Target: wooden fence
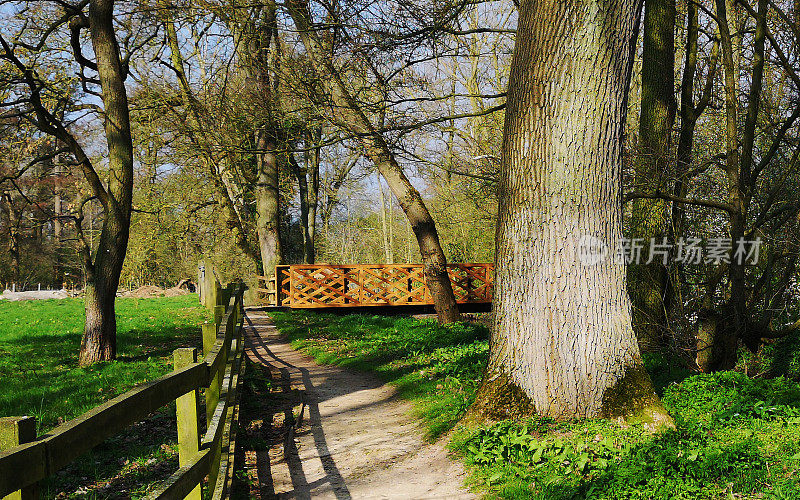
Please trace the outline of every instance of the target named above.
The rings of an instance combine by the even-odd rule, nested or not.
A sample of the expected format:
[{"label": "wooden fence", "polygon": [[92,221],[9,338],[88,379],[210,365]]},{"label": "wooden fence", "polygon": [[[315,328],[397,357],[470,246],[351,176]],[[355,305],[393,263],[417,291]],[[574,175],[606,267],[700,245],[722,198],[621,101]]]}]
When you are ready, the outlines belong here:
[{"label": "wooden fence", "polygon": [[[425,280],[422,264],[341,265],[322,265],[288,265],[276,266],[275,278],[260,277],[259,293],[266,304],[297,308],[424,305],[434,304]],[[486,263],[452,264],[447,266],[457,303],[464,304],[490,303],[492,299],[494,265]]]},{"label": "wooden fence", "polygon": [[[201,488],[204,478],[208,476],[208,497],[215,499],[226,497],[233,477],[233,457],[235,446],[235,427],[231,426],[237,417],[239,381],[243,364],[242,322],[243,318],[242,300],[244,285],[236,283],[222,289],[216,282],[210,294],[214,297],[214,324],[203,325],[203,359],[198,361],[196,348],[181,348],[174,351],[174,371],[150,382],[142,384],[39,437],[35,436],[35,423],[33,417],[5,417],[0,422],[0,461],[0,499],[9,494],[13,498],[38,498],[37,483],[58,471],[83,454],[127,427],[143,420],[151,413],[176,400],[179,459],[179,469],[157,487],[147,498],[181,499],[188,498],[199,500],[203,498]],[[205,388],[206,418],[205,432],[201,432],[199,388]],[[7,449],[9,443],[17,446]]]}]

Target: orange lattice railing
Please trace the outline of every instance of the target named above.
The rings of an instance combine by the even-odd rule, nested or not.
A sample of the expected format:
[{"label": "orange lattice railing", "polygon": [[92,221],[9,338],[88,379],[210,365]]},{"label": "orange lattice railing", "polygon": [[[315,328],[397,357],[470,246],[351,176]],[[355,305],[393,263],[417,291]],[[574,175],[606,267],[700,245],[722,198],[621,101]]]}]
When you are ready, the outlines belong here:
[{"label": "orange lattice railing", "polygon": [[[271,287],[260,290],[267,293],[267,303],[294,308],[425,305],[433,304],[424,276],[422,264],[338,265],[322,265],[294,265],[276,266],[276,278]],[[448,270],[458,304],[489,303],[492,298],[494,264],[448,264]]]}]

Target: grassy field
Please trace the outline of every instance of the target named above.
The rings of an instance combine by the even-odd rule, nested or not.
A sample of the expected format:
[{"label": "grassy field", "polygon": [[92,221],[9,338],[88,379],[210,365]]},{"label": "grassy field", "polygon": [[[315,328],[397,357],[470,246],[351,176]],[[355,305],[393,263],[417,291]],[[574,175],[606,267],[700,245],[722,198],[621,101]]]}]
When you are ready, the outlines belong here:
[{"label": "grassy field", "polygon": [[[39,435],[138,384],[171,371],[171,353],[176,347],[202,346],[200,324],[208,317],[194,294],[170,298],[133,299],[117,299],[118,359],[84,368],[78,367],[78,353],[83,325],[83,300],[77,299],[8,302],[0,300],[0,416],[36,415]],[[52,497],[63,491],[68,496],[102,497],[105,491],[139,491],[151,481],[176,468],[174,407],[164,409],[143,423],[108,441],[57,475],[44,486],[44,497]]]},{"label": "grassy field", "polygon": [[679,499],[800,498],[800,366],[798,355],[800,339],[790,338],[766,348],[759,356],[745,356],[748,373],[761,375],[758,379],[745,376],[742,370],[708,375],[691,373],[657,355],[646,358],[646,364],[667,408],[676,419],[677,429],[653,437],[638,426],[622,427],[610,421],[557,422],[536,417],[519,422],[503,421],[472,429],[457,424],[474,397],[488,352],[487,331],[481,326],[468,324],[440,327],[434,321],[359,315],[339,316],[292,311],[273,314],[277,325],[298,347],[321,361],[374,372],[399,387],[403,396],[414,402],[433,439],[454,428],[450,445],[470,467],[472,487],[495,498],[584,499],[660,498]]}]

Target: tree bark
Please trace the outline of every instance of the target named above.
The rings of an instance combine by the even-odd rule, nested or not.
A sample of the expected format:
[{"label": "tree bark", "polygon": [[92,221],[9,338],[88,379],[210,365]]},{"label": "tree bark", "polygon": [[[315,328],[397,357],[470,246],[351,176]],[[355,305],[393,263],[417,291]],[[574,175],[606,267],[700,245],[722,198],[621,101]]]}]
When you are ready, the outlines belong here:
[{"label": "tree bark", "polygon": [[[675,0],[645,0],[641,86],[641,111],[639,125],[639,149],[635,172],[637,185],[648,185],[666,178],[670,170],[672,128],[675,116],[674,81],[674,58]],[[663,263],[656,260],[648,264],[633,264],[630,269],[631,297],[633,305],[634,326],[642,346],[655,346],[660,344],[667,325],[666,306],[669,300],[670,291],[667,268]],[[666,201],[657,199],[638,199],[633,201],[632,214],[632,236],[644,239],[645,245],[653,238],[660,243],[668,233],[668,205]]]},{"label": "tree bark", "polygon": [[11,282],[19,287],[20,283],[20,239],[19,232],[20,218],[18,213],[13,204],[13,197],[10,192],[4,191],[2,194],[3,207],[8,221],[9,237],[8,242],[8,250],[10,258],[11,272]]},{"label": "tree bark", "polygon": [[390,231],[388,222],[386,202],[381,183],[380,182],[380,177],[378,177],[378,189],[380,208],[381,229],[382,241],[384,252],[384,258],[386,264],[394,264],[393,253],[393,248],[390,239]]},{"label": "tree bark", "polygon": [[496,406],[491,398],[516,386],[538,414],[560,418],[589,417],[622,417],[644,421],[658,427],[672,422],[655,394],[649,376],[644,369],[631,322],[631,307],[625,284],[625,267],[609,255],[594,262],[579,259],[577,248],[582,240],[602,244],[612,254],[622,235],[621,186],[623,134],[635,36],[641,5],[636,1],[522,1],[509,83],[500,176],[493,328],[490,344],[490,361],[476,403],[478,413]]},{"label": "tree bark", "polygon": [[[257,212],[256,229],[264,274],[268,276],[274,272],[275,266],[284,262],[280,235],[279,184],[279,127],[276,114],[280,107],[276,105],[276,96],[274,90],[277,85],[277,73],[270,75],[274,61],[269,60],[272,39],[277,37],[276,12],[275,2],[270,1],[261,6],[252,17],[248,17],[239,20],[241,40],[237,48],[243,70],[248,80],[252,83],[253,97],[263,108],[263,120],[255,131],[254,140],[256,152],[257,181],[254,191]],[[247,11],[242,15],[251,16]]]},{"label": "tree bark", "polygon": [[307,138],[306,142],[309,149],[306,158],[306,170],[310,173],[308,196],[308,231],[310,244],[307,248],[307,260],[308,264],[314,264],[316,260],[316,250],[317,214],[319,203],[320,173],[321,157],[321,148],[322,132],[321,127],[316,127],[307,133]]},{"label": "tree bark", "polygon": [[297,29],[313,67],[321,81],[327,82],[329,92],[343,126],[359,136],[365,155],[373,162],[400,204],[410,223],[418,243],[423,262],[426,282],[432,296],[439,321],[444,324],[458,321],[460,317],[446,265],[446,258],[441,246],[435,223],[420,194],[409,181],[381,133],[372,124],[347,89],[340,74],[322,48],[317,29],[313,26],[307,0],[290,0],[286,5]]},{"label": "tree bark", "polygon": [[256,148],[259,152],[256,157],[258,177],[254,192],[255,196],[257,213],[256,226],[263,269],[265,276],[270,276],[275,271],[275,266],[281,264],[283,259],[280,235],[279,186],[279,173],[278,160],[275,151],[277,147],[277,139],[270,131],[261,129],[256,132]]},{"label": "tree bark", "polygon": [[92,0],[89,9],[89,21],[92,44],[96,58],[104,108],[104,126],[108,152],[109,173],[107,195],[101,198],[105,212],[100,238],[94,261],[86,259],[88,265],[85,307],[86,320],[80,354],[80,364],[85,366],[95,362],[113,359],[116,354],[116,325],[114,303],[128,243],[132,202],[133,172],[133,151],[127,95],[124,83],[125,75],[120,58],[120,53],[113,25],[113,0]]},{"label": "tree bark", "polygon": [[288,156],[289,164],[298,183],[298,194],[300,202],[300,218],[303,243],[303,263],[308,264],[313,264],[313,241],[310,228],[309,187],[308,179],[306,170],[300,167],[293,152],[289,151]]}]

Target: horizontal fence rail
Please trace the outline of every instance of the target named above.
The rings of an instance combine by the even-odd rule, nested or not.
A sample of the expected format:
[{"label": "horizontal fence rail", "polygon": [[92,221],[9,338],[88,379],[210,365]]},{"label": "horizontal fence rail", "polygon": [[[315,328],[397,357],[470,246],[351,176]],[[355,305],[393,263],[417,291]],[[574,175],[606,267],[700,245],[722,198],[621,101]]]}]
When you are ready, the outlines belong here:
[{"label": "horizontal fence rail", "polygon": [[[244,285],[238,282],[222,289],[216,279],[206,283],[204,303],[214,310],[214,324],[203,325],[203,358],[198,362],[196,348],[178,348],[174,354],[174,371],[152,381],[144,383],[39,437],[18,430],[31,428],[32,417],[0,417],[0,472],[0,498],[16,493],[17,498],[37,498],[36,484],[64,467],[99,444],[176,400],[179,459],[179,470],[158,486],[147,498],[203,498],[201,488],[205,477],[209,478],[209,498],[226,498],[230,487],[234,451],[230,445],[236,439],[230,435],[238,404],[238,385],[243,365],[242,304]],[[200,430],[200,408],[198,397],[200,389],[205,389],[207,423],[205,433]]]},{"label": "horizontal fence rail", "polygon": [[[276,265],[275,278],[258,277],[265,286],[259,285],[259,293],[263,300],[271,305],[299,308],[424,305],[432,305],[433,301],[427,285],[422,264],[340,265]],[[490,303],[492,299],[494,272],[494,265],[489,263],[469,263],[465,264],[449,264],[447,268],[457,302],[461,304],[473,304]]]}]

